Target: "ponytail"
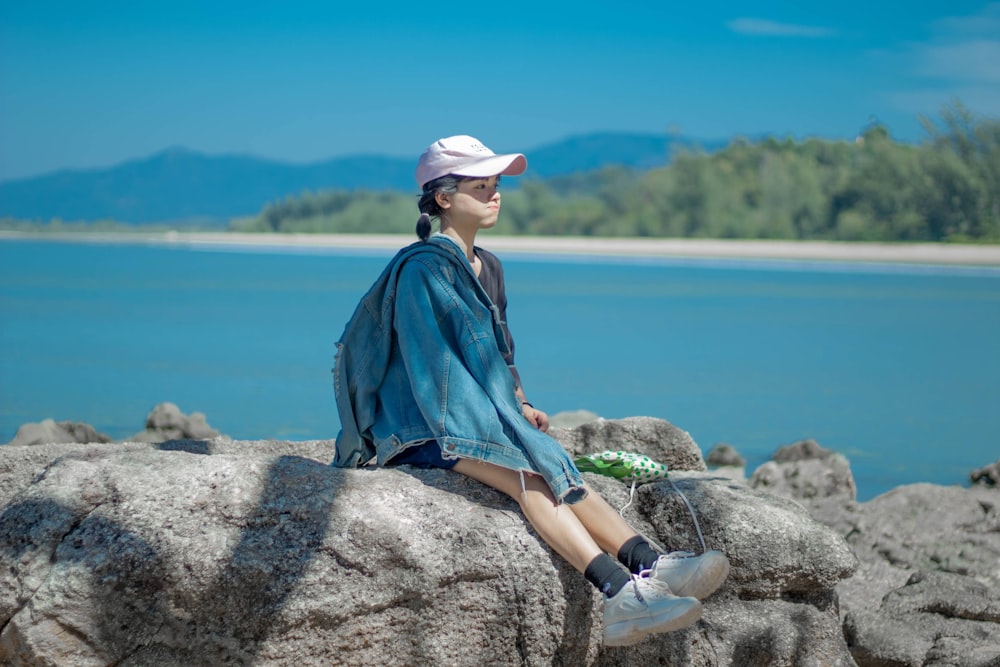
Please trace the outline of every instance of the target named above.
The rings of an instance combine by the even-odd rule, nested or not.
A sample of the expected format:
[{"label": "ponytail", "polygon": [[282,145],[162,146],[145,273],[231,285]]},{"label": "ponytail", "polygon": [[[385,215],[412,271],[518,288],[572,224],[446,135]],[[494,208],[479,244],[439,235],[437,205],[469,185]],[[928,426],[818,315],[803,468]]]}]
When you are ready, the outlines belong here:
[{"label": "ponytail", "polygon": [[416,233],[421,241],[427,241],[431,232],[431,219],[428,213],[424,212],[420,216],[416,225]]}]

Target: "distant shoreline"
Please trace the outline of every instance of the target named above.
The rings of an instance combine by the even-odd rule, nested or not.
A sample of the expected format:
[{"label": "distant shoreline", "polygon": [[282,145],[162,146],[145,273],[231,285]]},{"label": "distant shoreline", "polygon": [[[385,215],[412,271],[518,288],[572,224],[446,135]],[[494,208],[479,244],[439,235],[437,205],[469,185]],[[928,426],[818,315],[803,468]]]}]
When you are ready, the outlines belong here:
[{"label": "distant shoreline", "polygon": [[[1000,267],[1000,245],[944,244],[940,243],[861,243],[814,241],[694,239],[509,236],[497,235],[487,232],[479,237],[481,245],[495,251],[534,254],[593,256],[670,257],[683,258],[785,260],[979,266]],[[226,232],[124,232],[32,233],[0,231],[0,240],[47,240],[69,242],[113,243],[178,246],[236,246],[265,248],[398,249],[415,241],[415,236],[392,234],[257,234]]]}]

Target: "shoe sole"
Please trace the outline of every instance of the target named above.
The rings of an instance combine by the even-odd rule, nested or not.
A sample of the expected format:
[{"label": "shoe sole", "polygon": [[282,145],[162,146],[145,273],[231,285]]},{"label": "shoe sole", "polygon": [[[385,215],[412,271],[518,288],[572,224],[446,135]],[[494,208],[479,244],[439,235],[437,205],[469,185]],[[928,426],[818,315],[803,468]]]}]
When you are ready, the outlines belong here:
[{"label": "shoe sole", "polygon": [[[729,560],[719,552],[719,556],[703,562],[702,566],[687,580],[701,585],[699,586],[681,586],[676,589],[671,585],[671,592],[680,597],[694,597],[701,600],[710,596],[725,582],[730,570]],[[665,578],[660,580],[666,582]]]},{"label": "shoe sole", "polygon": [[676,605],[660,616],[656,616],[626,620],[605,627],[603,644],[607,646],[622,646],[634,644],[649,635],[669,632],[679,630],[690,626],[697,622],[702,616],[702,605],[693,598],[687,606]]}]

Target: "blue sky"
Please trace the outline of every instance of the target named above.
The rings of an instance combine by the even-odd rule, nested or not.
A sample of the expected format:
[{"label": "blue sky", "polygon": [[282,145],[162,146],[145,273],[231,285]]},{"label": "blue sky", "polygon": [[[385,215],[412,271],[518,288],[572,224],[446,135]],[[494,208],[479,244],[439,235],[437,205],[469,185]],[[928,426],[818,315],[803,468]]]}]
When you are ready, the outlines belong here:
[{"label": "blue sky", "polygon": [[246,154],[300,163],[365,152],[413,157],[438,136],[468,132],[501,151],[529,149],[572,135],[597,131],[675,132],[706,140],[766,134],[850,139],[874,119],[886,124],[895,137],[913,142],[924,137],[918,115],[935,115],[954,97],[976,112],[1000,117],[1000,2],[888,2],[847,0],[819,3],[732,0],[681,5],[663,2],[493,2],[489,3],[293,2],[86,1],[0,0],[0,181],[63,169],[104,167],[179,145],[210,154]]}]

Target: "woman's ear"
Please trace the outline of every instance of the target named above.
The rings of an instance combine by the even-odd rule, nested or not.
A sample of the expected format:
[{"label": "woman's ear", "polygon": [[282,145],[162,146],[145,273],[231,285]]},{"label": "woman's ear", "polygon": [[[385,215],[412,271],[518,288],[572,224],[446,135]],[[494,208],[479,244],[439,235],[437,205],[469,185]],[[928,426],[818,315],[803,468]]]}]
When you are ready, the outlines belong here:
[{"label": "woman's ear", "polygon": [[446,209],[450,207],[450,201],[449,194],[440,190],[435,193],[435,200],[440,209]]}]

